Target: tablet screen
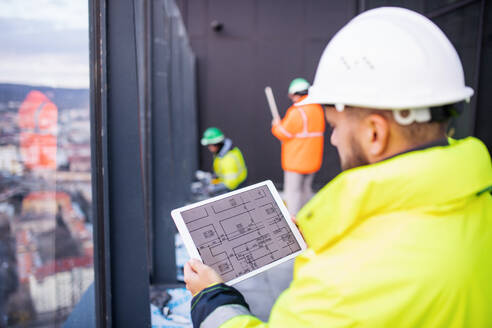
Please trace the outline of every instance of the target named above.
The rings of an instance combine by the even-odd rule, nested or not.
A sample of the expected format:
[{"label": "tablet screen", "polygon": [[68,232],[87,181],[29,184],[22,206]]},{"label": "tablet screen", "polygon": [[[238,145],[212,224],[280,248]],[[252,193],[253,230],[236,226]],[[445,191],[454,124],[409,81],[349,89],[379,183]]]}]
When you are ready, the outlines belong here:
[{"label": "tablet screen", "polygon": [[256,188],[242,192],[181,212],[182,217],[198,250],[203,262],[216,270],[226,282],[269,264],[277,260],[301,250],[301,247],[294,236],[282,213],[269,189],[266,185],[261,185]]}]

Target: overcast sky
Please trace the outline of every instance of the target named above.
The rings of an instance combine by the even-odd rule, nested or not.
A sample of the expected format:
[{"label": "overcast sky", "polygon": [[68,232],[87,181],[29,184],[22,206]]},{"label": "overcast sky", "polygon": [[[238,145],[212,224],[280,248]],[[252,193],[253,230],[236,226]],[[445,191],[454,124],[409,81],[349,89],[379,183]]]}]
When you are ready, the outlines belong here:
[{"label": "overcast sky", "polygon": [[89,88],[89,56],[88,21],[88,0],[0,0],[0,83],[13,83],[56,87],[79,88]]}]

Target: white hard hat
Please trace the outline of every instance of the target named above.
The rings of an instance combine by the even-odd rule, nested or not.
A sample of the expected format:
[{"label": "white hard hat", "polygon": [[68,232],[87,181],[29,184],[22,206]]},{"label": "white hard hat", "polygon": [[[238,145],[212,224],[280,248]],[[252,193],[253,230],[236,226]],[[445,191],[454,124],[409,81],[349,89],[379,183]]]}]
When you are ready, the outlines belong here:
[{"label": "white hard hat", "polygon": [[362,13],[353,19],[335,35],[324,50],[317,69],[315,79],[308,96],[300,105],[309,103],[334,104],[341,111],[345,105],[379,109],[402,109],[425,108],[454,103],[469,99],[473,94],[473,89],[464,85],[464,74],[460,60],[453,46],[441,30],[427,18],[415,12],[406,9],[393,7],[383,7]]}]

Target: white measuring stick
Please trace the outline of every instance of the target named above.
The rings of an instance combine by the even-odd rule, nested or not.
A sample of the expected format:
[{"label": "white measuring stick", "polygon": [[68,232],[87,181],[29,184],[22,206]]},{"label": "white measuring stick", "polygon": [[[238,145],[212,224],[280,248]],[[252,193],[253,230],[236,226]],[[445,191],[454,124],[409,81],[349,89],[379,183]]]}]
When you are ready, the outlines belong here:
[{"label": "white measuring stick", "polygon": [[268,87],[265,87],[265,92],[269,106],[272,116],[274,120],[280,120],[280,117],[275,100],[272,89],[270,86],[266,86]]}]

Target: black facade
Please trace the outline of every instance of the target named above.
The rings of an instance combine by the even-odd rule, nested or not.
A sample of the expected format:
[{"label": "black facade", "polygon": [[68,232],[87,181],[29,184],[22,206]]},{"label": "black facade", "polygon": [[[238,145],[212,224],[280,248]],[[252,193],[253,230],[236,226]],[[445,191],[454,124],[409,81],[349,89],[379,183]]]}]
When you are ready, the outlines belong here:
[{"label": "black facade", "polygon": [[[353,17],[362,11],[382,6],[400,6],[415,10],[428,16],[447,34],[460,55],[465,71],[466,84],[476,91],[471,103],[465,105],[464,113],[454,124],[456,138],[474,134],[484,140],[490,149],[492,148],[492,115],[490,109],[490,95],[485,92],[492,82],[490,65],[485,59],[492,50],[491,20],[492,12],[490,1],[399,1],[377,0],[339,1],[311,0],[307,1],[257,0],[242,1],[220,0],[206,0],[200,1],[178,0],[193,49],[197,57],[199,134],[209,126],[217,126],[233,139],[243,151],[248,166],[250,183],[271,178],[277,185],[282,183],[282,171],[280,165],[280,143],[270,134],[271,117],[263,91],[266,85],[272,86],[282,116],[290,104],[286,95],[288,85],[293,78],[300,76],[312,81],[323,49],[336,32]],[[327,138],[323,165],[315,180],[315,185],[322,186],[339,172],[338,156]],[[211,170],[211,156],[203,147],[200,152],[200,167]],[[213,28],[216,22],[222,24],[222,29]]]},{"label": "black facade", "polygon": [[[96,247],[95,258],[95,302],[87,306],[96,309],[97,327],[121,327],[150,326],[148,284],[175,284],[174,234],[175,230],[169,215],[171,209],[183,204],[199,157],[200,167],[211,170],[211,155],[198,144],[200,134],[209,126],[219,126],[242,149],[249,167],[249,184],[268,178],[281,185],[280,144],[270,133],[271,118],[263,91],[266,85],[272,86],[282,115],[290,104],[286,96],[288,83],[299,75],[312,81],[321,53],[328,42],[341,27],[359,12],[383,5],[399,5],[419,11],[431,17],[448,35],[456,47],[464,65],[467,84],[475,89],[475,96],[456,126],[456,136],[477,135],[492,149],[492,113],[489,108],[491,94],[485,92],[492,82],[490,62],[485,61],[492,49],[491,4],[485,0],[441,1],[398,1],[246,0],[177,0],[187,31],[183,30],[173,0],[136,1],[92,0],[91,5],[91,25],[92,168]],[[326,137],[325,160],[315,182],[319,188],[340,171],[336,152]],[[197,60],[187,46],[187,33]],[[195,67],[197,76],[195,91]]]}]

